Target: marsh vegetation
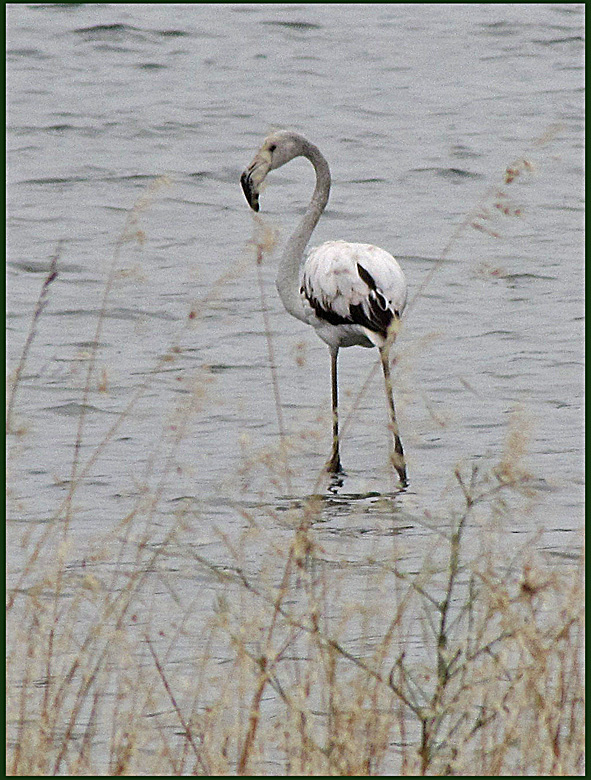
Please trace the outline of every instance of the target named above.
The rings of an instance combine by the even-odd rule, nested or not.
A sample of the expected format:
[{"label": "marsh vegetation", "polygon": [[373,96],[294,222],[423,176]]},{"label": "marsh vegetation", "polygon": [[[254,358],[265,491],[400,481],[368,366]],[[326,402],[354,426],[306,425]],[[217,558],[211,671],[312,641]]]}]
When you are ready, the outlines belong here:
[{"label": "marsh vegetation", "polygon": [[[231,477],[237,534],[218,523],[215,507],[189,495],[162,513],[163,494],[178,472],[176,454],[195,415],[208,415],[215,377],[205,364],[193,368],[169,407],[150,473],[140,476],[134,500],[99,533],[85,531],[79,508],[92,499],[92,474],[153,383],[183,354],[182,334],[150,369],[99,436],[88,424],[88,411],[95,398],[109,393],[109,378],[100,368],[100,347],[111,294],[122,275],[124,252],[131,242],[146,241],[140,221],[164,182],[158,181],[131,211],[108,268],[95,332],[90,337],[68,473],[51,517],[38,523],[19,522],[18,505],[12,506],[9,532],[20,563],[11,569],[8,592],[8,728],[7,773],[11,775],[534,775],[583,774],[583,571],[577,555],[559,562],[541,553],[535,537],[511,534],[540,498],[541,480],[528,468],[528,415],[516,410],[506,428],[504,449],[491,464],[451,463],[447,488],[437,502],[408,513],[400,510],[398,491],[361,495],[344,494],[324,472],[311,475],[308,492],[294,492],[293,451],[302,451],[326,429],[326,419],[295,436],[281,435],[265,447],[242,438],[241,466]],[[8,429],[12,448],[29,435],[19,403],[25,393],[27,360],[60,267],[59,247],[45,278],[19,363],[9,379]],[[470,227],[494,236],[496,216],[518,217],[505,189],[531,165],[525,157],[508,167],[502,186],[493,188],[460,226],[453,240]],[[218,300],[228,275],[251,273],[255,259],[267,261],[273,241],[258,232],[248,253],[188,310],[181,329],[194,328]],[[355,507],[355,523],[337,536],[327,529],[327,518]],[[271,369],[276,346],[268,322],[264,324]],[[215,549],[198,541],[206,526],[218,538]],[[281,424],[280,382],[273,373],[277,413]],[[9,485],[19,481],[9,464]],[[360,548],[361,535],[375,541]],[[421,531],[408,538],[409,526]]]}]

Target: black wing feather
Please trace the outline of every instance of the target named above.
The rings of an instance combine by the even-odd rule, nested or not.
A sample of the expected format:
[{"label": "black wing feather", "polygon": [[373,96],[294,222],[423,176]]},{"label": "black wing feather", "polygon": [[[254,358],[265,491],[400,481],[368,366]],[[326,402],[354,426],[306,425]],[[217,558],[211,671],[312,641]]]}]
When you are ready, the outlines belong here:
[{"label": "black wing feather", "polygon": [[333,325],[354,324],[365,327],[374,332],[378,333],[386,338],[388,329],[393,319],[399,317],[399,313],[391,309],[388,301],[376,284],[374,279],[367,270],[357,263],[357,269],[360,277],[367,285],[369,289],[369,294],[366,302],[350,306],[348,317],[344,317],[336,312],[313,296],[307,285],[302,285],[301,292],[312,307],[319,318]]},{"label": "black wing feather", "polygon": [[388,329],[394,317],[389,302],[381,291],[377,286],[374,279],[369,272],[357,262],[357,269],[361,279],[366,283],[370,291],[366,302],[365,303],[350,307],[351,315],[357,323],[366,327],[386,337]]}]

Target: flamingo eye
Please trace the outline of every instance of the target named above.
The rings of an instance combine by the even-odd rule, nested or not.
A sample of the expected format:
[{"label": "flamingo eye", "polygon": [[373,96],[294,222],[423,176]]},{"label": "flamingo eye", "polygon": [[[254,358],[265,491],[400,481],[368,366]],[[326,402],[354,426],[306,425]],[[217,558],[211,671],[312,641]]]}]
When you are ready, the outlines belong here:
[{"label": "flamingo eye", "polygon": [[276,144],[271,144],[269,147],[269,150],[272,154],[276,149]]}]

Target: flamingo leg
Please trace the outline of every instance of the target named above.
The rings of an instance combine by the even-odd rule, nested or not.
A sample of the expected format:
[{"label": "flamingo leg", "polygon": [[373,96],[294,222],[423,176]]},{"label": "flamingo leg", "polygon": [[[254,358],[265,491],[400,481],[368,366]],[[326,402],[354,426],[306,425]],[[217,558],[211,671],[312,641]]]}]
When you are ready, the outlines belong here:
[{"label": "flamingo leg", "polygon": [[332,453],[330,458],[325,467],[329,473],[337,474],[342,472],[342,468],[340,460],[339,449],[338,403],[337,359],[338,353],[338,347],[330,350],[331,354],[331,377],[332,399],[332,426],[333,430],[332,437]]},{"label": "flamingo leg", "polygon": [[399,434],[399,430],[396,417],[393,395],[393,389],[390,370],[389,347],[391,345],[387,344],[380,349],[380,353],[385,383],[386,394],[390,416],[390,428],[393,435],[394,449],[391,455],[391,461],[394,468],[397,471],[401,485],[404,487],[408,484],[405,459],[401,440]]}]

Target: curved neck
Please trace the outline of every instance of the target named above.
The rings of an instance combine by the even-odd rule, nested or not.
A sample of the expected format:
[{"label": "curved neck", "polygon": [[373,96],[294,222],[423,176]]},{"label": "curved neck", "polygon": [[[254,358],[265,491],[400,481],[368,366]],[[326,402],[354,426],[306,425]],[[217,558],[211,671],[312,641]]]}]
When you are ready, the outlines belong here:
[{"label": "curved neck", "polygon": [[304,259],[304,252],[312,233],[316,226],[326,206],[329,197],[331,181],[329,166],[325,158],[316,146],[306,141],[299,156],[304,156],[311,162],[314,167],[316,175],[316,184],[311,201],[301,221],[287,242],[279,266],[276,284],[281,299],[287,311],[296,318],[306,321],[299,290],[300,284],[300,269]]}]

